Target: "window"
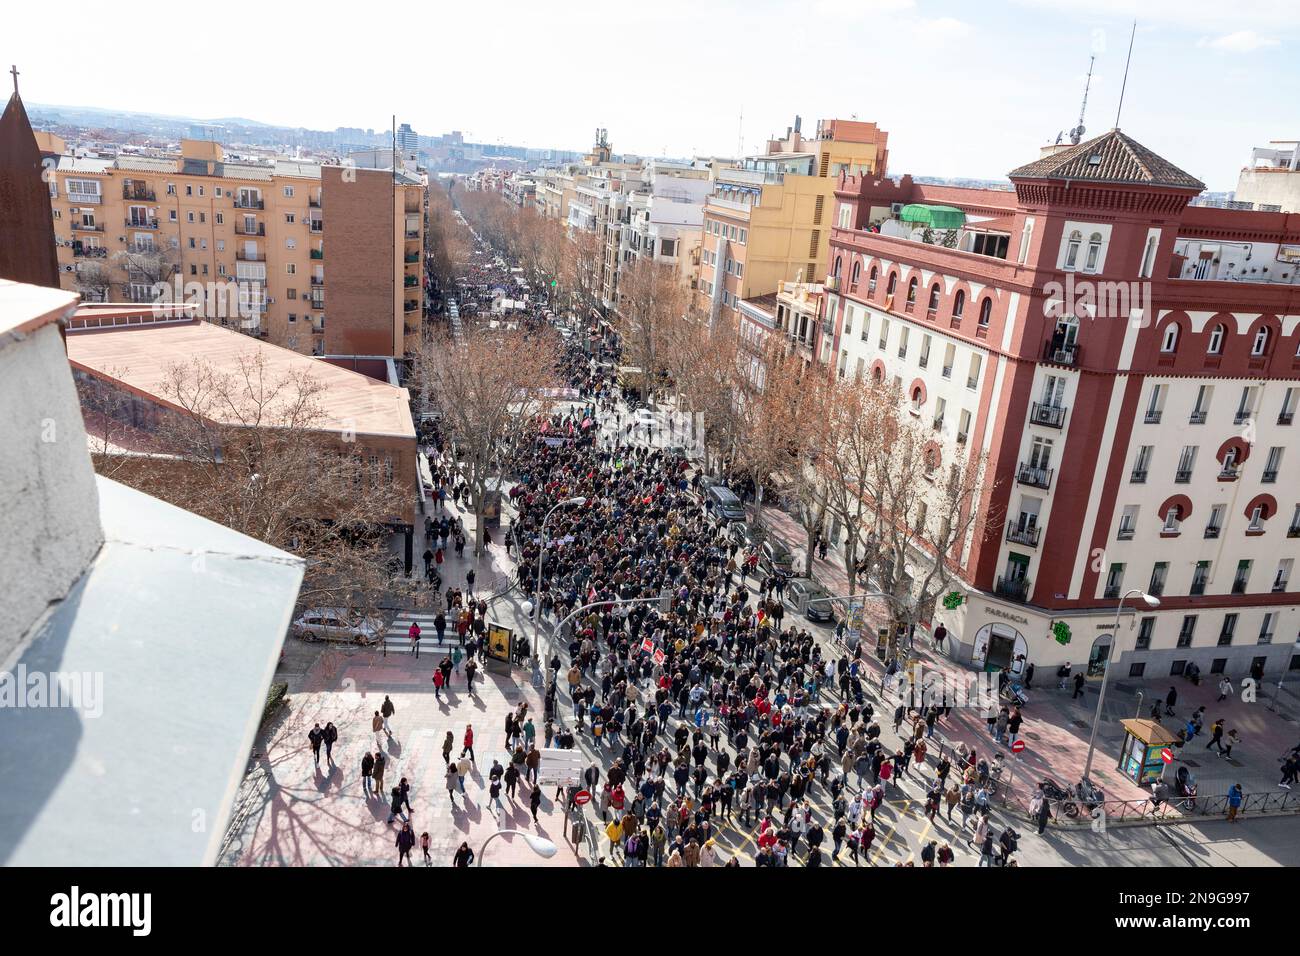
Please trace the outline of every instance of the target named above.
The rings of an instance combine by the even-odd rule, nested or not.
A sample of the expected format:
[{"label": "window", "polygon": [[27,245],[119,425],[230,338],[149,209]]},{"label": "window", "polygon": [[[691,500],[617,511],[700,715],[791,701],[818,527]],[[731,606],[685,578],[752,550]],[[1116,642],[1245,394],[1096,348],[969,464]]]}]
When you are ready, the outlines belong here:
[{"label": "window", "polygon": [[1193,577],[1189,593],[1194,596],[1204,595],[1211,567],[1211,562],[1207,561],[1198,561],[1194,570]]},{"label": "window", "polygon": [[287,319],[288,323],[296,323],[297,319],[297,314],[291,312],[287,314]]},{"label": "window", "polygon": [[[835,277],[840,277],[842,272],[842,256],[837,255],[835,261],[832,275]],[[728,258],[728,271],[730,271],[730,266],[731,260]]]},{"label": "window", "polygon": [[295,224],[295,213],[285,213],[285,222],[288,224]]},{"label": "window", "polygon": [[1200,385],[1198,389],[1196,400],[1189,419],[1189,424],[1204,424],[1208,416],[1208,412],[1213,392],[1213,385]]},{"label": "window", "polygon": [[1156,618],[1148,616],[1141,619],[1138,633],[1135,643],[1135,650],[1149,650],[1153,634]]},{"label": "window", "polygon": [[1266,327],[1262,327],[1257,331],[1252,344],[1251,355],[1256,357],[1265,355],[1267,349],[1269,337],[1269,329]]},{"label": "window", "polygon": [[1250,575],[1252,563],[1251,559],[1242,559],[1238,563],[1232,587],[1232,593],[1237,594],[1244,594],[1246,591]]},{"label": "window", "polygon": [[944,379],[950,379],[952,374],[953,365],[955,364],[955,344],[950,342],[945,346],[945,353],[944,362],[941,374]]},{"label": "window", "polygon": [[906,359],[907,355],[910,329],[905,325],[900,328],[898,351],[898,357],[901,359]]},{"label": "window", "polygon": [[848,335],[852,334],[853,322],[853,315],[854,315],[852,307],[845,307],[845,314],[843,334]]},{"label": "window", "polygon": [[1140,277],[1145,278],[1151,278],[1153,274],[1154,262],[1157,244],[1157,236],[1149,236],[1140,269]]},{"label": "window", "polygon": [[982,301],[977,324],[981,327],[988,327],[991,320],[991,313],[992,305],[991,298],[985,297]]},{"label": "window", "polygon": [[887,284],[886,295],[891,296],[895,294],[897,282],[897,273],[891,273]]},{"label": "window", "polygon": [[1295,398],[1297,389],[1293,387],[1289,387],[1285,390],[1282,405],[1277,422],[1278,425],[1290,425],[1294,419],[1295,407]]},{"label": "window", "polygon": [[190,224],[195,222],[195,215],[193,211],[187,212],[187,220]]},{"label": "window", "polygon": [[1175,483],[1187,483],[1191,480],[1197,453],[1197,446],[1184,446],[1181,452],[1175,478]]},{"label": "window", "polygon": [[1125,566],[1123,563],[1114,563],[1110,565],[1106,580],[1104,596],[1107,598],[1119,598],[1123,581]]},{"label": "window", "polygon": [[1226,646],[1231,645],[1237,624],[1238,616],[1236,613],[1227,613],[1224,618],[1217,644],[1220,646]]},{"label": "window", "polygon": [[1250,386],[1245,386],[1242,390],[1238,408],[1234,420],[1234,424],[1242,424],[1252,416],[1255,402],[1255,388]]},{"label": "window", "polygon": [[1080,231],[1076,230],[1069,235],[1064,262],[1064,270],[1074,270],[1076,266],[1078,255],[1082,241],[1082,235]]},{"label": "window", "polygon": [[1138,516],[1140,511],[1140,505],[1128,505],[1122,510],[1117,536],[1119,540],[1131,540],[1135,534]]},{"label": "window", "polygon": [[1164,397],[1168,389],[1167,385],[1155,384],[1151,390],[1144,420],[1147,423],[1158,424],[1161,420],[1164,401]]},{"label": "window", "polygon": [[861,262],[857,260],[854,260],[851,272],[851,284],[856,286],[860,278]]},{"label": "window", "polygon": [[1181,508],[1177,505],[1173,505],[1165,512],[1162,533],[1168,535],[1174,535],[1178,534],[1181,520]]},{"label": "window", "polygon": [[966,409],[962,409],[959,418],[959,424],[957,437],[957,441],[964,444],[968,439],[972,415],[970,411]]},{"label": "window", "polygon": [[1088,272],[1094,272],[1098,270],[1099,266],[1099,259],[1102,246],[1102,237],[1101,233],[1093,233],[1089,239],[1087,258],[1084,269]]},{"label": "window", "polygon": [[1210,516],[1207,522],[1204,533],[1204,538],[1218,538],[1222,528],[1223,518],[1225,511],[1225,505],[1221,504],[1212,505]]},{"label": "window", "polygon": [[285,198],[293,198],[294,194],[294,187],[290,185],[283,186],[283,194]]},{"label": "window", "polygon": [[1276,612],[1266,612],[1263,616],[1257,641],[1258,644],[1263,645],[1271,644],[1273,637],[1273,624],[1277,616]]},{"label": "window", "polygon": [[937,312],[940,300],[940,288],[937,283],[931,287],[928,308],[928,312]]},{"label": "window", "polygon": [[967,389],[974,390],[977,388],[982,365],[982,360],[979,354],[973,353],[970,358],[968,374],[966,385]]},{"label": "window", "polygon": [[1278,567],[1271,589],[1274,593],[1286,591],[1288,586],[1294,562],[1293,558],[1285,558],[1280,561]]},{"label": "window", "polygon": [[1207,353],[1213,355],[1221,354],[1224,338],[1224,326],[1221,324],[1216,324],[1211,332],[1207,349]]},{"label": "window", "polygon": [[964,313],[965,295],[964,290],[958,290],[955,296],[954,301],[952,317],[955,319],[960,319]]},{"label": "window", "polygon": [[1283,446],[1275,446],[1270,448],[1267,461],[1261,479],[1263,483],[1275,483],[1279,472],[1284,450]]},{"label": "window", "polygon": [[291,275],[296,274],[296,263],[286,263],[286,274]]},{"label": "window", "polygon": [[1176,351],[1179,329],[1177,323],[1170,323],[1165,329],[1161,344],[1161,352],[1166,353],[1172,353]]},{"label": "window", "polygon": [[1250,519],[1247,530],[1250,532],[1260,532],[1264,531],[1262,523],[1265,518],[1265,509],[1263,505],[1257,505],[1251,510]]},{"label": "window", "polygon": [[1145,671],[1145,662],[1134,662],[1130,664],[1129,676],[1132,678],[1139,678],[1143,676]]},{"label": "window", "polygon": [[873,265],[869,273],[868,288],[868,294],[872,295],[876,292],[878,272],[877,267]]},{"label": "window", "polygon": [[1148,589],[1150,595],[1158,597],[1162,595],[1166,584],[1168,569],[1168,562],[1156,562],[1154,565]]},{"label": "window", "polygon": [[1182,620],[1176,646],[1181,648],[1191,646],[1195,630],[1197,619],[1197,615],[1185,615]]},{"label": "window", "polygon": [[1138,450],[1131,476],[1131,483],[1145,483],[1152,455],[1153,446],[1141,446]]},{"label": "window", "polygon": [[1034,222],[1033,217],[1027,217],[1023,229],[1017,262],[1022,265],[1027,262],[1028,255],[1032,237]]},{"label": "window", "polygon": [[887,348],[887,344],[889,332],[889,319],[882,319],[881,327],[878,342],[879,349],[883,351]]},{"label": "window", "polygon": [[906,298],[906,302],[910,305],[915,303],[916,299],[918,283],[918,279],[914,277],[909,281]]},{"label": "window", "polygon": [[927,368],[928,364],[932,341],[932,337],[926,333],[923,337],[918,362],[919,368]]}]

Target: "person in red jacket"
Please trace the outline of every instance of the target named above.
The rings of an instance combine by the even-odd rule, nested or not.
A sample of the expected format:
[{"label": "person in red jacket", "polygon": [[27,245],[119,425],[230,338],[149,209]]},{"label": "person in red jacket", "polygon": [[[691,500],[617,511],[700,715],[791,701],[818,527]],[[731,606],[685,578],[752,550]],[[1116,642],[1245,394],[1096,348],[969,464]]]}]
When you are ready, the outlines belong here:
[{"label": "person in red jacket", "polygon": [[473,747],[474,737],[472,725],[467,724],[463,740],[463,748],[460,756],[463,757],[468,753],[472,763],[476,763]]}]

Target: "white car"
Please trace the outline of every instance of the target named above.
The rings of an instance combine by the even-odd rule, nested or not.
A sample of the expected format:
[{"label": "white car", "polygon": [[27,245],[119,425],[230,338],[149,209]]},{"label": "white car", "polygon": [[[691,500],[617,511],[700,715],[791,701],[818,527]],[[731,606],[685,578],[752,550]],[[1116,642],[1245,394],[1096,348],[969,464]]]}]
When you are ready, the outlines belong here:
[{"label": "white car", "polygon": [[641,408],[636,411],[634,418],[635,423],[638,427],[645,428],[652,428],[657,426],[658,422],[657,417],[654,412],[645,408]]},{"label": "white car", "polygon": [[382,639],[386,629],[381,621],[371,618],[365,618],[341,608],[311,608],[304,611],[291,625],[291,631],[294,635],[310,641],[330,640],[366,644],[376,643]]}]

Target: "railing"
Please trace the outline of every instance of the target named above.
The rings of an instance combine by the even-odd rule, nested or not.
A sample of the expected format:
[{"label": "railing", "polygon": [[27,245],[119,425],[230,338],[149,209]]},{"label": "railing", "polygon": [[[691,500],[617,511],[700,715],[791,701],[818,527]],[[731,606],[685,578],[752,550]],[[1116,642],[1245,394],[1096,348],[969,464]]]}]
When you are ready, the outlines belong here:
[{"label": "railing", "polygon": [[124,184],[122,194],[123,199],[128,201],[151,202],[156,201],[156,195],[154,191],[143,187],[135,186],[128,186]]},{"label": "railing", "polygon": [[1080,357],[1081,349],[1077,344],[1063,344],[1055,348],[1050,340],[1049,342],[1045,343],[1043,355],[1044,361],[1056,364],[1070,366],[1076,365]]},{"label": "railing", "polygon": [[308,204],[309,208],[321,208],[321,202],[320,198],[315,198],[308,196]]},{"label": "railing", "polygon": [[404,287],[416,287],[419,282],[419,278],[415,276],[404,276]]},{"label": "railing", "polygon": [[418,230],[407,230],[405,233],[405,240],[416,240],[420,238],[420,234]]},{"label": "railing", "polygon": [[243,209],[255,209],[259,210],[264,209],[265,204],[263,200],[259,199],[243,198],[237,197],[234,201],[234,208]]},{"label": "railing", "polygon": [[1021,528],[1014,522],[1008,522],[1006,537],[1006,541],[1037,548],[1039,541],[1040,528],[1036,525],[1029,527]]},{"label": "railing", "polygon": [[323,277],[315,276],[310,276],[310,285],[314,287],[323,287],[324,283]]},{"label": "railing", "polygon": [[126,228],[137,229],[158,229],[159,225],[159,219],[151,217],[143,218],[126,218],[124,221]]},{"label": "railing", "polygon": [[79,193],[69,192],[66,199],[71,203],[79,205],[94,204],[102,204],[102,195],[99,193]]},{"label": "railing", "polygon": [[236,249],[236,259],[240,261],[265,261],[266,257],[265,253],[257,251],[249,251],[241,249]]},{"label": "railing", "polygon": [[1293,412],[1284,411],[1278,414],[1277,425],[1291,425],[1293,421],[1294,416]]},{"label": "railing", "polygon": [[1207,584],[1208,578],[1194,578],[1189,589],[1189,595],[1194,596],[1200,596],[1204,594]]},{"label": "railing", "polygon": [[71,227],[73,231],[103,232],[105,227],[101,224],[89,224],[74,222]]},{"label": "railing", "polygon": [[[1161,824],[1194,823],[1199,818],[1227,815],[1229,804],[1227,794],[1190,797],[1178,796],[1171,792],[1169,799],[1161,801],[1151,798],[1136,800],[1106,800],[1090,812],[1086,806],[1080,806],[1080,812],[1071,816],[1062,811],[1060,801],[1050,801],[1053,826],[1069,828],[1090,828],[1095,826],[1094,814],[1108,826],[1120,824]],[[1267,791],[1244,794],[1237,815],[1300,813],[1300,793],[1292,791],[1274,792]],[[1004,802],[1028,814],[1028,798],[1024,793],[1015,792],[1004,795]]]},{"label": "railing", "polygon": [[1150,424],[1159,424],[1162,416],[1162,411],[1158,409],[1148,409],[1144,416],[1144,422]]},{"label": "railing", "polygon": [[74,257],[85,258],[106,258],[108,254],[108,250],[103,247],[86,247],[78,244],[73,246],[73,251]]},{"label": "railing", "polygon": [[1231,593],[1236,594],[1244,594],[1246,591],[1248,580],[1244,578],[1235,578],[1232,585]]},{"label": "railing", "polygon": [[1236,466],[1226,466],[1222,468],[1219,477],[1223,480],[1235,480],[1238,476],[1238,471]]},{"label": "railing", "polygon": [[1104,599],[1117,599],[1120,595],[1120,585],[1107,585],[1104,590],[1103,595]]},{"label": "railing", "polygon": [[1031,423],[1057,428],[1063,427],[1067,409],[1063,407],[1043,404],[1034,401],[1031,407]]},{"label": "railing", "polygon": [[1204,424],[1207,419],[1208,413],[1203,410],[1194,410],[1189,417],[1189,424]]},{"label": "railing", "polygon": [[404,256],[404,262],[409,264],[419,262],[420,257],[418,253],[408,254]]},{"label": "railing", "polygon": [[1244,424],[1251,416],[1251,411],[1244,409],[1239,409],[1234,416],[1234,424]]},{"label": "railing", "polygon": [[1300,538],[1300,525],[1293,525],[1288,528],[1287,533],[1287,538]]},{"label": "railing", "polygon": [[1054,469],[1045,469],[1022,462],[1018,468],[1017,479],[1019,483],[1043,489],[1049,489],[1054,472]]},{"label": "railing", "polygon": [[323,219],[309,219],[306,223],[310,233],[320,233],[323,229]]},{"label": "railing", "polygon": [[323,260],[323,250],[319,249],[310,249],[310,258],[314,260]]},{"label": "railing", "polygon": [[1176,470],[1175,479],[1175,483],[1186,483],[1190,482],[1192,474],[1192,469],[1180,469]]},{"label": "railing", "polygon": [[265,223],[257,223],[254,228],[250,229],[240,224],[236,224],[234,228],[234,234],[242,236],[265,236]]},{"label": "railing", "polygon": [[1131,527],[1119,527],[1117,534],[1117,539],[1123,541],[1132,540],[1135,535],[1135,529]]},{"label": "railing", "polygon": [[1148,473],[1147,469],[1135,469],[1131,472],[1130,483],[1145,483],[1147,478]]},{"label": "railing", "polygon": [[419,308],[419,301],[406,301],[404,304],[404,312],[409,313],[417,311]]},{"label": "railing", "polygon": [[1262,474],[1261,479],[1262,483],[1272,483],[1276,482],[1278,471],[1277,469],[1265,469]]},{"label": "railing", "polygon": [[1204,530],[1204,537],[1207,539],[1217,539],[1220,534],[1220,527],[1213,525],[1207,525]]},{"label": "railing", "polygon": [[1022,603],[1027,600],[1030,584],[1029,580],[1022,578],[1006,578],[1000,575],[996,581],[995,592],[999,595]]}]

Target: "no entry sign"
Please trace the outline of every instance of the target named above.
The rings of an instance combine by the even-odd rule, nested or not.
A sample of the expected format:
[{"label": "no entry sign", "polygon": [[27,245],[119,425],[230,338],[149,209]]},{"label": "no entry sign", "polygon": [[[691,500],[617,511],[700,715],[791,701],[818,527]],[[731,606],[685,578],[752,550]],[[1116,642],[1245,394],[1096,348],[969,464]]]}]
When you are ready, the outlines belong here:
[{"label": "no entry sign", "polygon": [[1172,750],[1168,748],[1164,748],[1161,752],[1161,759],[1166,764],[1170,764],[1174,759],[1174,755]]},{"label": "no entry sign", "polygon": [[586,790],[579,790],[574,796],[573,801],[576,805],[581,806],[585,805],[591,801],[591,793]]},{"label": "no entry sign", "polygon": [[1017,740],[1012,743],[1011,747],[1012,753],[1019,753],[1025,750],[1026,746],[1024,740]]}]

